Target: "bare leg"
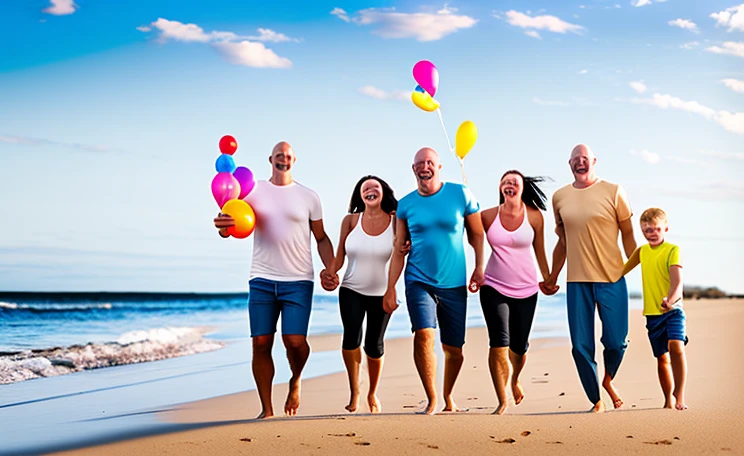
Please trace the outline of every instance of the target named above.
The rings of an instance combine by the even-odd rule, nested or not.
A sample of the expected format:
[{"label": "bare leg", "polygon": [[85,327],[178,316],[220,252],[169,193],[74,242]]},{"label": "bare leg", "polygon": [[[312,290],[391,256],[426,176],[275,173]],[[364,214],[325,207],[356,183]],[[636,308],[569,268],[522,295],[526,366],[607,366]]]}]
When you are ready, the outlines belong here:
[{"label": "bare leg", "polygon": [[509,351],[509,357],[513,370],[511,378],[511,386],[514,399],[516,405],[520,404],[524,398],[524,391],[520,381],[519,376],[526,362],[526,354],[520,355],[510,350]]},{"label": "bare leg", "polygon": [[379,383],[384,362],[384,356],[377,358],[373,358],[367,357],[367,361],[370,385],[367,399],[370,412],[373,413],[378,413],[382,411],[381,404],[376,394]]},{"label": "bare leg", "polygon": [[684,410],[688,408],[685,402],[685,387],[687,371],[686,355],[683,341],[675,340],[671,340],[669,343],[669,348],[671,356],[671,367],[674,379],[674,388],[673,395],[676,400],[675,408],[678,410]]},{"label": "bare leg", "polygon": [[357,347],[355,350],[346,350],[342,349],[342,355],[346,368],[348,376],[350,389],[350,397],[349,402],[345,409],[350,412],[355,412],[358,406],[359,392],[359,374],[361,366],[361,348]]},{"label": "bare leg", "polygon": [[424,388],[428,403],[424,413],[429,414],[433,414],[435,410],[437,400],[436,393],[436,356],[434,350],[435,330],[431,328],[426,328],[415,331],[414,340],[414,359],[416,367]]},{"label": "bare leg", "polygon": [[489,351],[488,363],[492,381],[499,401],[499,405],[493,413],[499,415],[503,414],[507,408],[506,387],[510,370],[507,352],[510,349],[507,347],[491,347]]},{"label": "bare leg", "polygon": [[602,383],[602,385],[609,394],[615,409],[622,407],[623,403],[621,398],[615,389],[612,383],[612,379],[607,372],[605,374]]},{"label": "bare leg", "polygon": [[289,390],[284,409],[285,414],[291,416],[295,416],[300,405],[300,394],[301,374],[311,351],[305,335],[283,335],[282,338],[287,352],[287,356],[290,366],[292,372],[292,376],[289,381]]},{"label": "bare leg", "polygon": [[665,353],[657,358],[657,367],[658,375],[665,401],[663,407],[671,409],[674,403],[672,395],[673,381],[671,364],[670,363],[670,357],[669,353]]},{"label": "bare leg", "polygon": [[602,400],[600,399],[597,403],[596,402],[590,410],[590,412],[595,413],[603,413],[606,411],[605,406]]},{"label": "bare leg", "polygon": [[442,345],[445,363],[443,389],[445,405],[443,411],[459,411],[452,396],[454,385],[458,376],[464,361],[463,353],[461,347],[456,347],[444,344]]},{"label": "bare leg", "polygon": [[274,416],[272,402],[272,383],[275,371],[274,365],[271,352],[274,340],[274,334],[253,337],[252,342],[253,347],[252,370],[262,408],[261,413],[256,417],[260,419]]}]

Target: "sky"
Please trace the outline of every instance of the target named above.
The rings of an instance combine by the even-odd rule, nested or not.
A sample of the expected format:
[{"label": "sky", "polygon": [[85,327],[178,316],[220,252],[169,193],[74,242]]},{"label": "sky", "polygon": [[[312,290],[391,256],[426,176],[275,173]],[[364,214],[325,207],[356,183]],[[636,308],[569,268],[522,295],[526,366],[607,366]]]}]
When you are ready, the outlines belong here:
[{"label": "sky", "polygon": [[[150,291],[221,292],[246,291],[253,239],[220,239],[211,220],[220,211],[210,192],[220,138],[228,133],[237,139],[236,165],[249,167],[260,180],[271,175],[267,158],[277,141],[288,140],[297,155],[294,178],[320,194],[326,230],[335,246],[354,184],[362,175],[375,174],[389,182],[399,198],[416,188],[411,166],[414,153],[424,145],[437,149],[443,161],[443,180],[462,182],[459,165],[448,145],[462,121],[475,122],[480,136],[464,162],[468,183],[483,209],[498,204],[498,180],[509,168],[550,179],[543,187],[548,195],[572,180],[567,160],[574,145],[585,142],[596,152],[599,177],[623,185],[630,198],[637,241],[643,242],[637,222],[642,210],[655,205],[666,210],[670,221],[669,241],[681,245],[685,283],[744,293],[740,258],[744,250],[744,215],[744,4],[737,0],[697,0],[455,1],[444,4],[413,1],[271,1],[213,0],[207,3],[166,0],[9,0],[0,9],[0,291]],[[434,62],[441,76],[437,93],[443,120],[412,105],[413,65],[422,59]],[[548,256],[556,240],[551,208],[545,215]],[[640,270],[628,276],[629,289],[640,291]],[[315,265],[321,266],[313,243]]]}]

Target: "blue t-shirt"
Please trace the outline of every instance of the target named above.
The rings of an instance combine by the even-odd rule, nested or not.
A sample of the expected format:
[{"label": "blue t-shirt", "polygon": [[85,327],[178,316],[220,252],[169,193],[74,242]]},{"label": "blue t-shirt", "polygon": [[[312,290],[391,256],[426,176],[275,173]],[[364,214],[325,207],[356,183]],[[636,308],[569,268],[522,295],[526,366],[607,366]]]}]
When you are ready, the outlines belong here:
[{"label": "blue t-shirt", "polygon": [[454,288],[466,285],[466,261],[463,243],[464,223],[465,217],[479,211],[479,205],[469,189],[461,184],[446,182],[437,193],[427,196],[421,196],[416,189],[402,198],[399,202],[396,214],[398,218],[406,221],[411,237],[411,246],[405,271],[405,282],[416,281],[441,288]]}]

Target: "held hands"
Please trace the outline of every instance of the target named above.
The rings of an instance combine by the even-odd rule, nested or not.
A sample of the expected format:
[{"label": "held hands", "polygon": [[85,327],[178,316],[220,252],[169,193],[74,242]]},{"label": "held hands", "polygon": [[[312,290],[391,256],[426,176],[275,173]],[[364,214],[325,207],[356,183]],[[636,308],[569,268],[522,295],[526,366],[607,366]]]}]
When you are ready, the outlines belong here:
[{"label": "held hands", "polygon": [[672,309],[672,305],[669,303],[668,298],[669,297],[664,297],[662,300],[661,309],[662,307],[662,312],[666,313]]},{"label": "held hands", "polygon": [[478,292],[481,286],[485,280],[484,271],[479,269],[475,269],[472,275],[468,286],[468,290],[472,293]]},{"label": "held hands", "polygon": [[560,287],[556,283],[556,278],[550,276],[545,281],[539,282],[538,286],[539,286],[541,292],[546,295],[549,296],[554,294],[558,291]]},{"label": "held hands", "polygon": [[410,252],[411,248],[411,242],[412,241],[408,240],[400,247],[399,252],[400,254],[405,257]]},{"label": "held hands", "polygon": [[391,289],[388,289],[385,294],[383,298],[383,310],[387,313],[392,314],[399,306],[397,302],[397,294],[395,288]]},{"label": "held hands", "polygon": [[320,273],[321,285],[324,290],[329,291],[334,291],[339,285],[340,281],[338,275],[335,273],[330,273],[327,269],[323,269]]}]

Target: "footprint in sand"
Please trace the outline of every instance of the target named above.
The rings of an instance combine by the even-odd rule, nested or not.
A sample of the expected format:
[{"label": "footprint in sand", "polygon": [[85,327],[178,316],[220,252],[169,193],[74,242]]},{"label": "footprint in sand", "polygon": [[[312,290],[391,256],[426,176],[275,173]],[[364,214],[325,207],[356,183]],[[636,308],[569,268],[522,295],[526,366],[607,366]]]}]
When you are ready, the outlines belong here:
[{"label": "footprint in sand", "polygon": [[[506,438],[502,440],[496,440],[496,443],[506,443],[511,444],[516,442],[516,440],[512,438]],[[494,436],[489,436],[490,438],[495,440],[497,438]]]},{"label": "footprint in sand", "polygon": [[252,439],[250,438],[241,438],[240,441],[247,442],[252,442]]},{"label": "footprint in sand", "polygon": [[532,431],[526,430],[522,432],[521,435],[526,437],[527,436],[528,436],[532,433],[530,432]]},{"label": "footprint in sand", "polygon": [[672,445],[673,442],[667,439],[663,439],[665,440],[661,440],[653,442],[644,442],[645,444],[660,445]]},{"label": "footprint in sand", "polygon": [[356,436],[356,433],[352,432],[348,433],[342,434],[327,434],[328,436],[341,437],[352,437]]},{"label": "footprint in sand", "polygon": [[366,446],[370,446],[371,444],[370,442],[362,441],[360,442],[355,442],[355,445]]}]

